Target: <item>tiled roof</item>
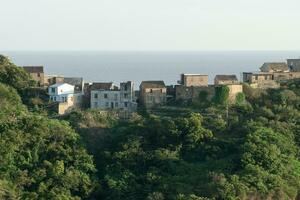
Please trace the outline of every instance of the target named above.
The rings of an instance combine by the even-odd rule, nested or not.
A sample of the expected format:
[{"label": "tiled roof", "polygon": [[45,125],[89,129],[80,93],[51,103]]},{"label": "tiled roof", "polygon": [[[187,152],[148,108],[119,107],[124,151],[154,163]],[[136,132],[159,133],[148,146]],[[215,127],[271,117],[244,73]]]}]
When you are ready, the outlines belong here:
[{"label": "tiled roof", "polygon": [[43,73],[44,71],[43,66],[23,66],[23,68],[26,72],[31,73]]},{"label": "tiled roof", "polygon": [[238,81],[237,77],[235,76],[237,75],[216,75],[216,77],[214,77],[218,80],[229,81]]},{"label": "tiled roof", "polygon": [[165,86],[165,85],[164,81],[142,81],[141,86],[145,88],[164,88]]},{"label": "tiled roof", "polygon": [[92,83],[91,88],[91,90],[110,90],[114,89],[114,86],[112,82],[107,82],[109,83],[105,82],[95,82],[97,83]]},{"label": "tiled roof", "polygon": [[265,65],[269,70],[280,71],[285,71],[289,70],[287,63],[283,62],[280,62],[276,63],[263,63],[265,64],[261,67],[262,69]]}]

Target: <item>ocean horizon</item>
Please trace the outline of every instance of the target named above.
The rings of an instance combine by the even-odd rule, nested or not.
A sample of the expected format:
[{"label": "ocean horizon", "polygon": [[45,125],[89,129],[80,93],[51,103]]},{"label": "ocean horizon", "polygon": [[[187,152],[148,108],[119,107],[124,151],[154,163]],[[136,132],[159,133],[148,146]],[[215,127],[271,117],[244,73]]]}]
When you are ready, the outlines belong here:
[{"label": "ocean horizon", "polygon": [[135,82],[135,86],[137,89],[141,81],[146,80],[164,80],[167,85],[175,85],[180,78],[180,73],[188,73],[205,74],[209,75],[209,83],[213,83],[214,76],[218,74],[235,74],[240,80],[243,72],[258,71],[264,62],[284,62],[289,58],[300,58],[300,51],[138,51],[50,51],[4,51],[0,53],[7,56],[18,66],[39,65],[44,66],[45,74],[56,75],[83,77],[86,82],[113,82],[117,84],[121,82],[130,80]]}]

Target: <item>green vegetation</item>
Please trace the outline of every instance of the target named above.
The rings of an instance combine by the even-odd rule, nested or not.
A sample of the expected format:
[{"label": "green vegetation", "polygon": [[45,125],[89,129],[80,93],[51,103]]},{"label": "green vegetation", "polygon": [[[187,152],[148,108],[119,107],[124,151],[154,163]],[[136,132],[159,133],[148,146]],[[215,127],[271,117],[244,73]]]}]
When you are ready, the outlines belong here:
[{"label": "green vegetation", "polygon": [[[127,121],[120,120],[112,113],[96,110],[77,110],[66,116],[56,119],[50,119],[47,115],[29,111],[26,96],[22,92],[33,88],[30,84],[21,88],[16,84],[4,81],[11,78],[8,74],[1,74],[0,80],[0,130],[0,199],[137,199],[160,200],[166,199],[183,200],[236,199],[299,199],[300,188],[300,81],[296,80],[283,83],[281,89],[261,90],[252,89],[245,84],[244,89],[245,94],[237,94],[237,104],[227,104],[228,92],[225,86],[217,89],[214,103],[206,102],[199,110],[181,107],[161,108],[166,114],[155,112],[156,115],[144,112],[135,115]],[[13,64],[9,64],[7,71],[18,71]],[[199,98],[205,101],[208,95],[203,93]]]}]

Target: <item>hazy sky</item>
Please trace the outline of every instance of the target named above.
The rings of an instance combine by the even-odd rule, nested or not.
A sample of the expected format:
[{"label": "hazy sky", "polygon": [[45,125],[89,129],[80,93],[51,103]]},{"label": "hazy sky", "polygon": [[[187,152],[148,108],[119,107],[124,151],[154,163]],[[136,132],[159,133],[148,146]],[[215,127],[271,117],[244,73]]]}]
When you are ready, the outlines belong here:
[{"label": "hazy sky", "polygon": [[300,50],[300,0],[0,0],[0,50]]}]

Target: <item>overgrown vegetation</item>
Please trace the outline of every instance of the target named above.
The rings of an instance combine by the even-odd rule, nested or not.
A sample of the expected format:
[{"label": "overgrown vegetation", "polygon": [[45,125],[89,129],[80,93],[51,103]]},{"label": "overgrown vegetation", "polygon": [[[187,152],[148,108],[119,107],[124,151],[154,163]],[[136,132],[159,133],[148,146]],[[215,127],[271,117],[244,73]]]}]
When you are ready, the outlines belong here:
[{"label": "overgrown vegetation", "polygon": [[[245,94],[237,94],[237,104],[227,105],[228,94],[226,87],[221,87],[217,93],[214,103],[201,103],[201,109],[181,109],[172,108],[170,115],[154,115],[144,112],[134,115],[129,121],[121,121],[115,115],[98,110],[75,111],[61,119],[49,119],[47,115],[28,111],[24,98],[20,93],[32,87],[29,82],[26,88],[17,88],[18,84],[12,84],[8,74],[0,77],[0,199],[144,199],[153,200],[174,199],[178,200],[219,199],[297,199],[300,191],[300,80],[285,82],[280,89],[272,89],[267,91],[252,89],[245,84],[244,89]],[[9,62],[5,61],[0,66],[6,66],[6,70],[24,74]],[[24,82],[32,81],[25,76],[17,80]],[[203,93],[199,98],[206,102],[207,95]]]}]

